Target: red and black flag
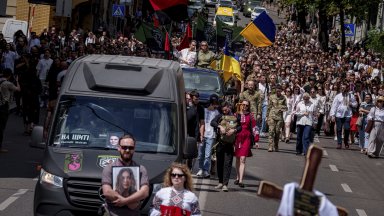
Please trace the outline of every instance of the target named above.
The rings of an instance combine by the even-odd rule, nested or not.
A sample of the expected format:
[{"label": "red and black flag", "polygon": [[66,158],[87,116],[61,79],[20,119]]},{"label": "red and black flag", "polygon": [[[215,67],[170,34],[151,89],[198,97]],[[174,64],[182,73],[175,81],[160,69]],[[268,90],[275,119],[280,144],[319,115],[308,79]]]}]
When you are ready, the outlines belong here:
[{"label": "red and black flag", "polygon": [[168,16],[171,20],[178,22],[184,20],[188,18],[187,6],[188,0],[150,0],[150,2],[154,10],[159,14],[163,14],[163,13]]},{"label": "red and black flag", "polygon": [[190,41],[191,41],[193,36],[190,24],[189,22],[187,25],[185,34],[178,48],[177,48],[179,51],[185,48],[188,48],[189,46]]},{"label": "red and black flag", "polygon": [[170,44],[169,36],[168,32],[166,32],[165,39],[164,49],[165,53],[165,59],[170,59],[170,53],[171,49]]}]

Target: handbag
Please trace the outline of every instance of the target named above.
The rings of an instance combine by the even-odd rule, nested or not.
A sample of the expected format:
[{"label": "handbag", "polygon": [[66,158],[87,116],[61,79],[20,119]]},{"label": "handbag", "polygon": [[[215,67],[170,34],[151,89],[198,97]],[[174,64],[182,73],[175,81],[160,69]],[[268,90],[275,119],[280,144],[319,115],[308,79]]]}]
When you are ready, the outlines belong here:
[{"label": "handbag", "polygon": [[369,119],[365,128],[365,132],[368,133],[370,133],[372,130],[374,125],[374,121],[376,108],[375,108],[373,116],[373,119],[370,120]]},{"label": "handbag", "polygon": [[251,142],[251,146],[253,146],[256,144],[254,143],[258,141],[258,140],[256,141],[254,135],[252,127],[252,118],[253,120],[252,115],[254,114],[250,113],[249,129],[249,130],[251,133],[250,138]]},{"label": "handbag", "polygon": [[362,126],[363,117],[361,116],[359,116],[356,122],[356,125],[360,127]]}]

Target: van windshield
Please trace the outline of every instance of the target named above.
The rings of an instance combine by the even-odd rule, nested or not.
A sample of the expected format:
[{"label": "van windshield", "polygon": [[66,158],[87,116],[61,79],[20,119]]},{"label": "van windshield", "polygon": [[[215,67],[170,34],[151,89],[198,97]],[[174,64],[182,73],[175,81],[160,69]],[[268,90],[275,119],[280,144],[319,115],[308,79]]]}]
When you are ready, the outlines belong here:
[{"label": "van windshield", "polygon": [[176,110],[176,105],[171,103],[134,100],[117,99],[97,97],[64,96],[58,104],[58,113],[55,119],[50,145],[56,147],[73,148],[116,149],[118,144],[118,138],[125,134],[130,133],[137,139],[135,152],[158,152],[175,154],[176,152]]},{"label": "van windshield", "polygon": [[221,93],[222,89],[221,88],[220,78],[219,76],[214,74],[204,73],[188,72],[184,71],[183,74],[185,86],[186,91],[196,90],[195,89],[200,92],[206,92],[210,94],[216,93],[217,94]]}]

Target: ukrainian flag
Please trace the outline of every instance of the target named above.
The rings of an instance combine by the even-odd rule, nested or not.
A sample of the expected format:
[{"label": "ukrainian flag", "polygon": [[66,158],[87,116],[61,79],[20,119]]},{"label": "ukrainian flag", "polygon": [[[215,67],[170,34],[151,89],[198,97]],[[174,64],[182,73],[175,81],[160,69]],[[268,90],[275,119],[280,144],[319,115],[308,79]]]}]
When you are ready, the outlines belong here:
[{"label": "ukrainian flag", "polygon": [[224,81],[226,82],[234,75],[237,79],[241,81],[242,79],[241,69],[239,61],[239,57],[235,56],[234,57],[230,55],[227,43],[226,41],[224,49],[224,54],[221,61],[221,66],[220,68],[223,72]]},{"label": "ukrainian flag", "polygon": [[275,41],[276,28],[274,23],[272,19],[267,15],[265,11],[264,11],[243,29],[240,33],[243,37],[247,39],[250,43],[257,47],[264,47],[272,45]]}]

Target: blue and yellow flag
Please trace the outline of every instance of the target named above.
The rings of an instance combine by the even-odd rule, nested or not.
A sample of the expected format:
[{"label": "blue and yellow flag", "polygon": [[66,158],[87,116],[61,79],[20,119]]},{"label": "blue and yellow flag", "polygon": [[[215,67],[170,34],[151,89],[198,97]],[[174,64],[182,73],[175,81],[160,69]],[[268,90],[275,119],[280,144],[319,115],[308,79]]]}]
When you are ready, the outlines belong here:
[{"label": "blue and yellow flag", "polygon": [[224,81],[227,82],[232,76],[233,74],[238,80],[242,80],[241,68],[240,65],[238,57],[234,56],[234,57],[230,55],[227,42],[225,44],[224,50],[224,54],[221,61],[221,66],[220,68],[223,72]]},{"label": "blue and yellow flag", "polygon": [[240,34],[245,38],[252,44],[257,47],[264,47],[272,45],[275,41],[276,28],[274,23],[272,19],[267,15],[265,11],[264,11],[243,29]]}]

